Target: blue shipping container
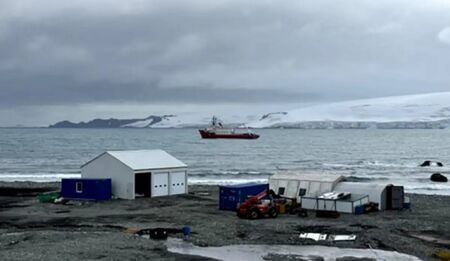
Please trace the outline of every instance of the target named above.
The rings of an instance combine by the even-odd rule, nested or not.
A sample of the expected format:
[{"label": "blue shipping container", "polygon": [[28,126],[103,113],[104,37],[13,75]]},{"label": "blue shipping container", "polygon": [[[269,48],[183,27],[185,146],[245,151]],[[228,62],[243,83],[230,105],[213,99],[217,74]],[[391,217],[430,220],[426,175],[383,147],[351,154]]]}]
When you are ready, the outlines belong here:
[{"label": "blue shipping container", "polygon": [[256,195],[265,190],[269,189],[269,184],[246,183],[248,184],[231,185],[225,186],[219,186],[219,210],[230,210],[235,211],[237,207],[237,204],[242,202],[250,196]]},{"label": "blue shipping container", "polygon": [[86,179],[81,178],[79,179],[62,179],[61,186],[61,196],[65,198],[71,199],[90,200],[107,200],[111,199],[111,179]]}]

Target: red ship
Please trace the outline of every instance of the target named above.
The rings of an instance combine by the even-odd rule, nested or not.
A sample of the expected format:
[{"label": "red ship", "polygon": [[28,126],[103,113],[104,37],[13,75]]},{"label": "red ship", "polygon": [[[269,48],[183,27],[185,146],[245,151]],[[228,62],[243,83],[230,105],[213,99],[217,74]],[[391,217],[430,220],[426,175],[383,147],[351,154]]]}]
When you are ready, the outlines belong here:
[{"label": "red ship", "polygon": [[247,128],[247,132],[236,132],[235,129],[225,129],[220,121],[215,117],[213,117],[210,125],[208,128],[202,129],[199,130],[200,134],[203,139],[255,139],[259,138],[259,135],[255,133],[250,132]]}]

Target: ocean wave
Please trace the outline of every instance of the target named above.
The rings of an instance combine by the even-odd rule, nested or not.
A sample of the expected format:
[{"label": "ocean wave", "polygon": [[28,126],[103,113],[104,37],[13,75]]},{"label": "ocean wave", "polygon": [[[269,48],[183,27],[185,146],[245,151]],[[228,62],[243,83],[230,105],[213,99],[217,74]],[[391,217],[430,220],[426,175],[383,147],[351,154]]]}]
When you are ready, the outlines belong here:
[{"label": "ocean wave", "polygon": [[233,185],[237,184],[254,183],[258,183],[263,184],[268,183],[268,179],[256,179],[258,178],[252,179],[200,179],[192,178],[187,182],[191,185]]},{"label": "ocean wave", "polygon": [[368,168],[366,167],[373,168],[407,168],[409,169],[414,168],[418,168],[419,164],[408,162],[395,162],[397,163],[379,161],[377,160],[357,160],[359,161],[349,162],[324,163],[321,165],[325,167],[338,168],[350,169],[357,168]]},{"label": "ocean wave", "polygon": [[40,174],[27,174],[7,173],[2,173],[4,174],[0,174],[0,181],[5,181],[9,182],[16,181],[23,181],[44,182],[50,182],[61,181],[62,178],[80,178],[82,174],[61,174],[63,173],[55,174],[44,173]]},{"label": "ocean wave", "polygon": [[384,177],[373,177],[363,176],[365,177],[359,176],[346,176],[345,179],[345,181],[354,182],[372,182],[378,180],[388,180],[388,178]]},{"label": "ocean wave", "polygon": [[211,176],[225,177],[227,176],[231,177],[252,176],[268,176],[273,174],[275,174],[271,172],[249,171],[240,171],[230,170],[220,171],[214,172],[216,171],[210,171],[204,170],[202,171],[188,171],[189,176],[196,176],[200,177]]}]

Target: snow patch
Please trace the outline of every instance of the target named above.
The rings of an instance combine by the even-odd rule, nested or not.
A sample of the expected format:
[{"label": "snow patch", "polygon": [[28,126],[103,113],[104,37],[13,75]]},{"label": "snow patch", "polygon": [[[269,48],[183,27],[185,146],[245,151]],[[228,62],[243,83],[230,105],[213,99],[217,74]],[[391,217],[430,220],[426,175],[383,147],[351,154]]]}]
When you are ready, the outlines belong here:
[{"label": "snow patch", "polygon": [[267,117],[262,117],[260,120],[248,123],[248,126],[258,128],[280,126],[290,126],[302,122],[327,122],[331,121],[342,122],[382,122],[386,123],[393,122],[422,122],[444,120],[450,119],[450,107],[448,101],[450,101],[450,92],[437,93],[414,95],[397,96],[332,103],[323,105],[318,105],[291,110],[281,114],[267,114]]}]

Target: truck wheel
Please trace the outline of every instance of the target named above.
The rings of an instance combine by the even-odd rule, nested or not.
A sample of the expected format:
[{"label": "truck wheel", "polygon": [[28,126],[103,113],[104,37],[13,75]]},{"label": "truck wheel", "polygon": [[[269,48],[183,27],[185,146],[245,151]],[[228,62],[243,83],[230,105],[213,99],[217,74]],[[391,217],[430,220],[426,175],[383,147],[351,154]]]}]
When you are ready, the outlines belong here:
[{"label": "truck wheel", "polygon": [[271,208],[268,213],[270,218],[276,218],[278,215],[278,213],[275,208]]},{"label": "truck wheel", "polygon": [[249,216],[250,219],[258,219],[260,217],[260,213],[258,209],[251,209],[248,216]]}]

